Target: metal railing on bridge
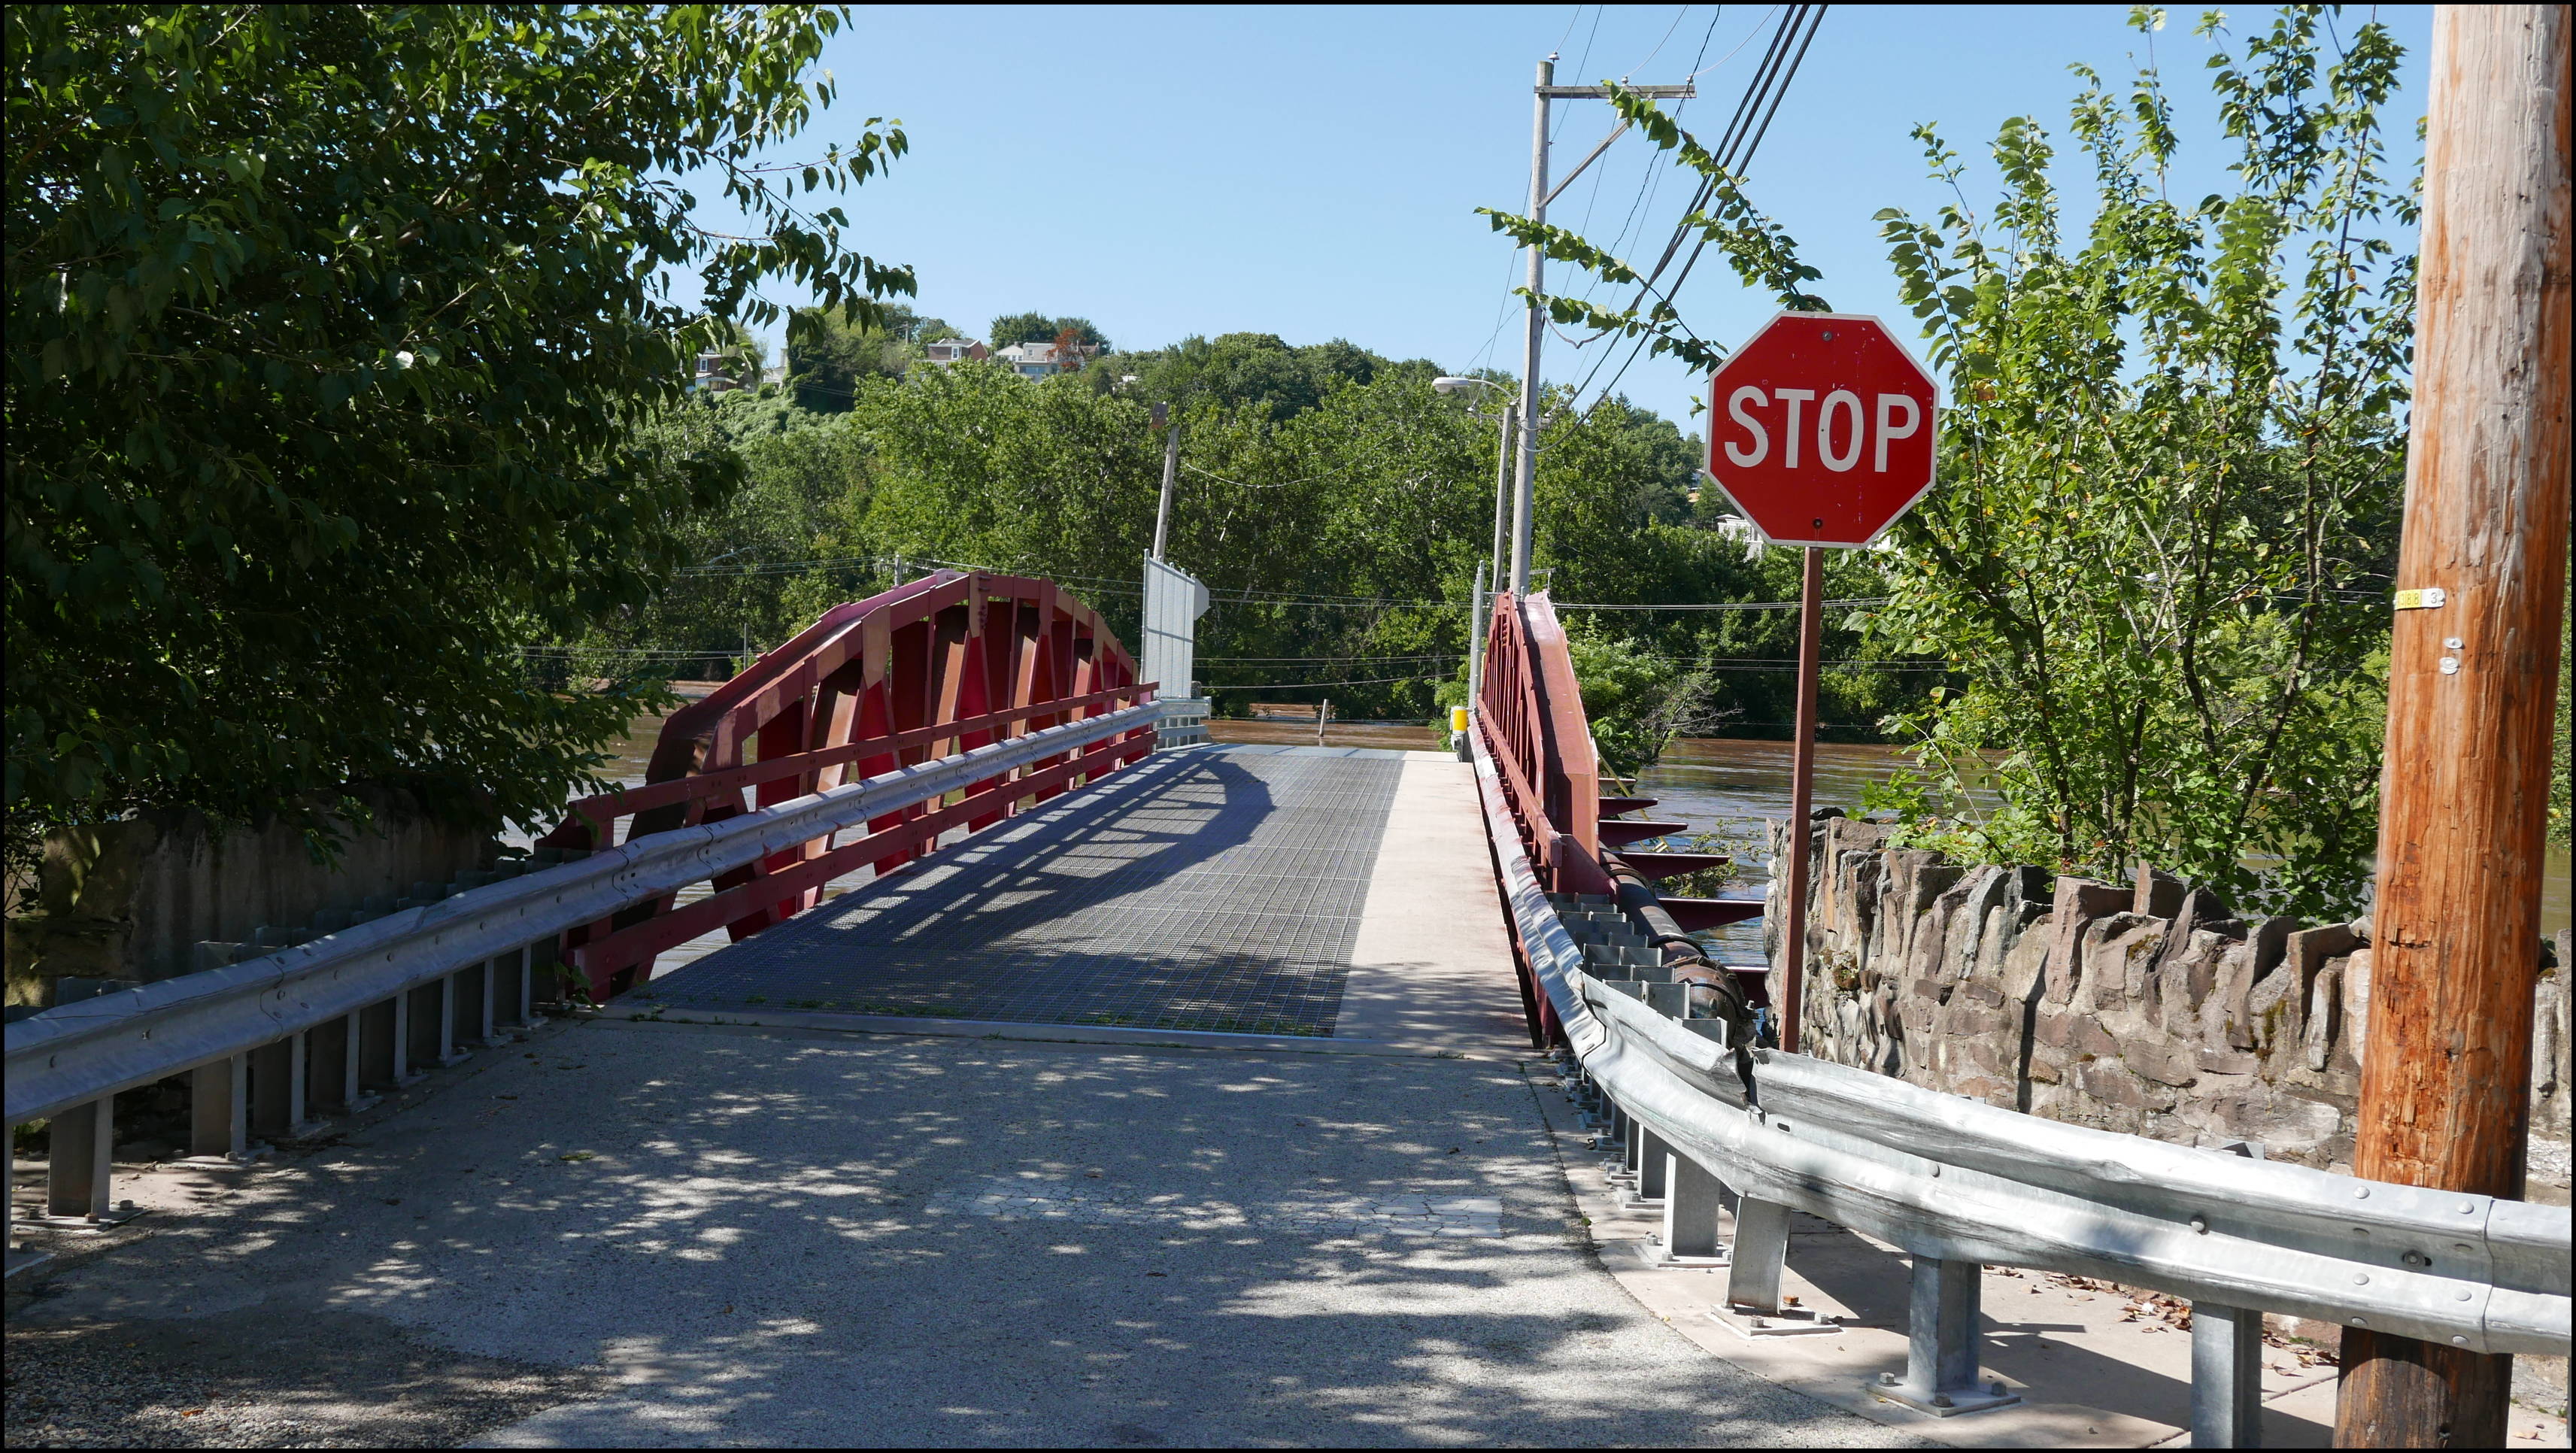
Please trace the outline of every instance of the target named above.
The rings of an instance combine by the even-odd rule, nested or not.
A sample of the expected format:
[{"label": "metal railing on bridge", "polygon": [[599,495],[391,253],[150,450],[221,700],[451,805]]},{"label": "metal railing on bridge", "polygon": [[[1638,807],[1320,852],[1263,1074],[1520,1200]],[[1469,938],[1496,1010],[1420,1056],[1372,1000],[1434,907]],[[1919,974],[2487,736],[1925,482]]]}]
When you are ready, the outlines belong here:
[{"label": "metal railing on bridge", "polygon": [[[1471,743],[1500,885],[1507,901],[1533,1034],[1567,1060],[1569,1092],[1613,1139],[1640,1195],[1662,1198],[1666,1255],[1726,1266],[1727,1291],[1716,1312],[1755,1336],[1831,1329],[1781,1298],[1791,1210],[1806,1212],[1895,1245],[1912,1258],[1908,1371],[1870,1391],[1941,1417],[2009,1404],[2018,1396],[1981,1378],[1976,1349],[1981,1264],[2064,1272],[2156,1290],[2192,1300],[2194,1446],[2259,1447],[2261,1314],[2280,1312],[2485,1352],[2564,1354],[2570,1333],[2569,1221],[2563,1208],[2385,1183],[2055,1122],[1754,1043],[1750,1016],[1701,988],[1706,962],[1659,923],[1653,895],[1601,844],[1594,750],[1562,632],[1544,593],[1520,600],[1497,597]],[[1652,943],[1652,955],[1601,951],[1604,936]],[[1732,1244],[1720,1238],[1721,1208],[1734,1215]]]},{"label": "metal railing on bridge", "polygon": [[[817,903],[828,880],[869,866],[881,873],[1143,757],[1166,716],[1195,727],[1206,703],[1161,700],[1096,614],[1045,579],[944,572],[836,609],[718,691],[667,719],[644,785],[577,801],[532,857],[463,876],[453,891],[245,960],[51,1008],[6,1026],[6,1108],[9,1125],[51,1121],[47,1201],[35,1224],[97,1230],[132,1214],[112,1198],[113,1098],[120,1091],[188,1074],[193,1154],[243,1158],[257,1137],[306,1134],[317,1110],[352,1111],[509,1030],[541,1024],[540,1006],[561,996],[598,1002],[647,975],[654,954],[720,927],[739,940]],[[681,891],[704,882],[715,891],[685,903]]]}]

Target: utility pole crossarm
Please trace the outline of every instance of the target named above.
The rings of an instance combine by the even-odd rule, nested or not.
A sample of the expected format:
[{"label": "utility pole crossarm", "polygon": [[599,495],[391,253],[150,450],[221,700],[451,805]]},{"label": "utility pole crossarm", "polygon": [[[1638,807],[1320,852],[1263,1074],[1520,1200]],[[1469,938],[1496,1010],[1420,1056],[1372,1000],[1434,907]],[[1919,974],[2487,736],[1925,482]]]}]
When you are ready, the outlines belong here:
[{"label": "utility pole crossarm", "polygon": [[[1535,88],[1535,95],[1548,99],[1607,99],[1612,92],[1605,86],[1568,86],[1540,85]],[[1619,88],[1631,94],[1658,99],[1686,99],[1696,97],[1695,85],[1687,83],[1676,85],[1632,85]]]}]

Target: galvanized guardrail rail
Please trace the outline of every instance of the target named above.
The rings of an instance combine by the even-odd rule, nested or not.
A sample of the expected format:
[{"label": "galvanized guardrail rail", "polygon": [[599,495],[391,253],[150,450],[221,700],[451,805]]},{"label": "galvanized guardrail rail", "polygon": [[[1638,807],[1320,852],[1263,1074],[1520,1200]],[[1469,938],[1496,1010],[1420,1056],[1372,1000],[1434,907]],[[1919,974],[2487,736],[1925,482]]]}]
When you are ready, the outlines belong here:
[{"label": "galvanized guardrail rail", "polygon": [[[1204,703],[1147,701],[701,825],[676,828],[592,852],[563,852],[555,863],[511,864],[475,887],[232,964],[57,1006],[5,1026],[6,1118],[11,1127],[42,1118],[52,1122],[47,1204],[36,1224],[97,1229],[132,1214],[111,1200],[112,1098],[118,1091],[192,1073],[193,1150],[213,1156],[246,1156],[254,1135],[295,1135],[309,1127],[308,1108],[317,1102],[361,1110],[375,1090],[411,1082],[422,1065],[453,1062],[467,1045],[495,1042],[500,1029],[533,1026],[566,932],[823,838],[980,785],[989,794],[1075,775],[1098,776],[1138,750],[1125,736],[1171,715],[1203,717]],[[1006,774],[1033,766],[1042,771],[1022,780]]]},{"label": "galvanized guardrail rail", "polygon": [[[1667,1256],[1727,1265],[1727,1294],[1718,1310],[1758,1336],[1824,1328],[1779,1298],[1792,1209],[1891,1242],[1912,1257],[1908,1372],[1875,1393],[1943,1417],[2018,1401],[1980,1377],[1976,1351],[1980,1263],[2100,1277],[2189,1299],[2193,1305],[2193,1445],[2258,1447],[2260,1315],[2268,1310],[2488,1352],[2564,1354],[2570,1334],[2570,1229],[2565,1209],[2385,1183],[2053,1122],[1808,1057],[1750,1048],[1750,1095],[1725,1020],[1691,1018],[1688,990],[1659,969],[1590,964],[1565,918],[1599,915],[1611,901],[1546,892],[1484,735],[1474,741],[1488,833],[1534,988],[1561,1029],[1575,1095],[1607,1119],[1642,1195],[1663,1198]],[[1722,1206],[1736,1218],[1731,1247],[1719,1237]]]}]

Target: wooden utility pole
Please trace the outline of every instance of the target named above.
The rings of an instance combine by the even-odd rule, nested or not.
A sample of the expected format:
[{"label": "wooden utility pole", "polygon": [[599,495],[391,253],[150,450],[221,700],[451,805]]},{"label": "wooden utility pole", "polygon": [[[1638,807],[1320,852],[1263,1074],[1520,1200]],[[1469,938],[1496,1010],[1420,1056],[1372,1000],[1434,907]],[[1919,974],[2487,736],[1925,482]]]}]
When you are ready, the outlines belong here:
[{"label": "wooden utility pole", "polygon": [[1780,1049],[1793,1054],[1801,1051],[1807,907],[1810,889],[1810,853],[1814,760],[1818,727],[1823,596],[1823,549],[1812,546],[1804,548],[1801,601],[1801,641],[1797,680],[1786,920],[1783,926],[1780,1020],[1776,1033]]},{"label": "wooden utility pole", "polygon": [[[2509,1198],[2523,1194],[2544,827],[2569,531],[2570,199],[2569,11],[2560,5],[2440,6],[2434,25],[2409,470],[2393,641],[2371,993],[2354,1169],[2361,1177]],[[2355,1327],[2345,1329],[2337,1443],[2347,1447],[2502,1446],[2511,1359]]]}]

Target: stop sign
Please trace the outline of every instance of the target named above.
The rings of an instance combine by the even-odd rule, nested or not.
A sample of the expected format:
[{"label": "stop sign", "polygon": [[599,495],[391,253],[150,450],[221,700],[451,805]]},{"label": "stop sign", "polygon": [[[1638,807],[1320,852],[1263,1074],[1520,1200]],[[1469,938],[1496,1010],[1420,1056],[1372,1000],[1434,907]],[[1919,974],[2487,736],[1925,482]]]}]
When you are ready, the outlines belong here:
[{"label": "stop sign", "polygon": [[1856,547],[1873,543],[1934,481],[1935,381],[1875,318],[1859,315],[1784,312],[1774,317],[1718,370],[1711,382],[1708,473],[1772,544]]}]

